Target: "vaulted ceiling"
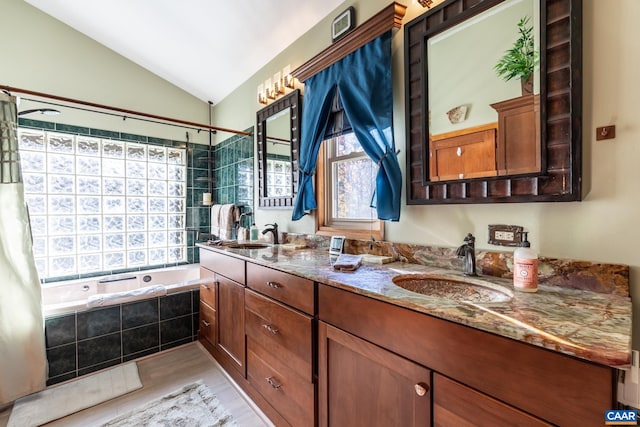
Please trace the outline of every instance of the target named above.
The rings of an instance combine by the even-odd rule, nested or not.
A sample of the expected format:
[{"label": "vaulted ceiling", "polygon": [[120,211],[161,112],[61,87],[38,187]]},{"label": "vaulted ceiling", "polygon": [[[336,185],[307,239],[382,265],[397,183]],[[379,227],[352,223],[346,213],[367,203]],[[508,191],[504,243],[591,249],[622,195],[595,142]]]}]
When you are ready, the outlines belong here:
[{"label": "vaulted ceiling", "polygon": [[202,100],[217,103],[239,86],[283,50],[341,4],[342,0],[109,0],[24,0],[30,4]]}]

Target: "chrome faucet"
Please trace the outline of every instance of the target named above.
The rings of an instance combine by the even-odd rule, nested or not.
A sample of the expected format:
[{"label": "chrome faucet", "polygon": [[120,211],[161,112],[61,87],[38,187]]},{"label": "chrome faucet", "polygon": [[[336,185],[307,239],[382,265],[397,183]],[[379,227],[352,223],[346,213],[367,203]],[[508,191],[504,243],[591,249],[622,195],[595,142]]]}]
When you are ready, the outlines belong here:
[{"label": "chrome faucet", "polygon": [[456,253],[457,258],[464,258],[464,276],[478,276],[476,269],[475,246],[475,237],[470,233],[468,233],[464,240],[464,244],[457,248]]},{"label": "chrome faucet", "polygon": [[274,224],[266,224],[265,226],[270,228],[265,228],[262,232],[263,236],[269,232],[273,233],[273,244],[279,244],[278,231],[278,227],[277,223],[272,223]]}]

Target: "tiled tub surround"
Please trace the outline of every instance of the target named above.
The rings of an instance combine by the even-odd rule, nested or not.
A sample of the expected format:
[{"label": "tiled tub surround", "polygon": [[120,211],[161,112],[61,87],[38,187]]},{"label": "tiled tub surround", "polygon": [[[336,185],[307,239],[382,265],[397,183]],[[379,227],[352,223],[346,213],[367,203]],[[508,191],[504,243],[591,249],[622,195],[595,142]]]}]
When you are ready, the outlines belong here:
[{"label": "tiled tub surround", "polygon": [[46,385],[51,385],[115,365],[187,343],[196,340],[199,321],[199,290],[195,289],[164,296],[128,303],[52,316],[45,319],[46,352],[49,365],[49,377]]},{"label": "tiled tub surround", "polygon": [[[258,249],[209,248],[245,257],[253,262],[366,296],[516,340],[613,367],[626,366],[630,363],[632,302],[628,296],[628,268],[623,266],[585,265],[587,273],[592,268],[600,272],[598,280],[617,282],[614,292],[607,293],[561,287],[551,279],[540,285],[537,293],[514,292],[511,279],[485,275],[480,278],[502,287],[514,295],[510,301],[486,303],[460,303],[410,292],[395,285],[391,279],[401,273],[428,273],[448,275],[460,279],[462,275],[453,249],[420,248],[410,245],[389,244],[401,254],[412,255],[411,260],[430,261],[431,265],[398,261],[383,265],[364,265],[354,272],[341,272],[333,270],[324,240],[315,238],[308,241],[308,249],[287,249],[276,246]],[[346,248],[351,253],[355,246],[368,249],[370,242],[361,242]],[[285,236],[288,242],[305,240],[304,236]],[[577,264],[559,262],[552,265],[559,267],[570,265],[574,268]],[[569,281],[579,285],[581,272]],[[372,254],[385,243],[376,242]],[[590,287],[595,280],[587,276],[586,282]],[[447,261],[448,265],[436,265]]]},{"label": "tiled tub surround", "polygon": [[[132,280],[99,283],[99,279],[89,280],[78,280],[43,286],[46,347],[49,370],[48,385],[53,384],[196,340],[199,322],[199,287],[204,279],[199,279],[199,264],[193,264],[173,268],[143,271],[135,274],[127,272],[126,277],[139,276]],[[92,309],[87,309],[86,304],[87,295],[98,292],[119,292],[126,289],[130,290],[136,281],[142,287],[164,284],[168,295]]]}]

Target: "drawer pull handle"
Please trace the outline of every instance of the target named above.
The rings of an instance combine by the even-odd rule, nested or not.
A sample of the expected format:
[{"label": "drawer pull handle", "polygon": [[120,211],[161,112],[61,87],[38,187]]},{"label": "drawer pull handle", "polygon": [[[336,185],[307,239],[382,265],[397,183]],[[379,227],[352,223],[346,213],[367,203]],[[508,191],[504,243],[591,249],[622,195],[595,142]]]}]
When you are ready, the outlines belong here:
[{"label": "drawer pull handle", "polygon": [[268,324],[263,324],[263,327],[268,331],[275,335],[276,334],[279,332],[278,329],[275,328]]},{"label": "drawer pull handle", "polygon": [[274,377],[267,377],[266,380],[272,387],[273,388],[277,390],[278,389],[281,387],[281,384],[277,383],[273,378]]},{"label": "drawer pull handle", "polygon": [[428,392],[429,386],[425,384],[421,383],[419,383],[414,385],[414,388],[417,395],[422,397],[423,396]]},{"label": "drawer pull handle", "polygon": [[461,147],[458,147],[456,151],[456,153],[458,157],[462,156],[462,152],[463,154]]},{"label": "drawer pull handle", "polygon": [[205,327],[209,327],[210,325],[210,323],[204,320],[201,321],[202,323]]},{"label": "drawer pull handle", "polygon": [[281,288],[281,285],[279,283],[270,281],[267,281],[267,286],[268,286],[275,289]]},{"label": "drawer pull handle", "polygon": [[208,285],[204,284],[202,285],[203,289],[208,290],[210,289]]}]

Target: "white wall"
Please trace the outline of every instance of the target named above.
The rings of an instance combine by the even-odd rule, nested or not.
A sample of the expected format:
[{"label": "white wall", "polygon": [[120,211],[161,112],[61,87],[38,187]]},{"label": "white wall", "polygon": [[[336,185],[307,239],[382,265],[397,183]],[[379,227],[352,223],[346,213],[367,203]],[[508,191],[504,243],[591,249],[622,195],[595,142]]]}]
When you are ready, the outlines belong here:
[{"label": "white wall", "polygon": [[[634,80],[640,67],[640,26],[636,23],[640,12],[640,3],[636,0],[619,0],[612,2],[585,0],[583,4],[583,81],[583,158],[584,201],[569,203],[550,203],[408,206],[404,202],[399,223],[386,223],[386,239],[398,242],[452,246],[460,244],[464,235],[469,232],[476,234],[478,247],[495,250],[502,248],[487,245],[488,236],[487,225],[496,223],[519,224],[529,230],[533,248],[546,256],[631,265],[632,296],[640,292],[637,276],[640,271],[640,259],[638,248],[640,244],[640,190],[640,122],[636,108],[638,104]],[[255,112],[261,107],[254,101],[257,85],[289,63],[293,70],[330,44],[329,30],[331,19],[350,5],[355,5],[358,25],[389,4],[388,0],[347,1],[326,19],[268,64],[244,85],[214,108],[215,121],[237,128],[246,127],[255,120]],[[394,114],[395,142],[401,150],[400,160],[403,170],[405,165],[403,54],[403,32],[398,30],[393,37]],[[276,220],[283,230],[312,233],[314,229],[313,218],[309,216],[298,222],[291,222],[291,210],[258,210],[255,223],[260,226]],[[617,137],[613,140],[595,141],[595,126],[616,124]],[[409,6],[404,23],[424,12],[420,6],[407,0]],[[635,346],[640,346],[640,327],[635,327]]]}]

